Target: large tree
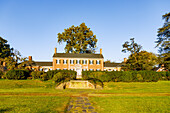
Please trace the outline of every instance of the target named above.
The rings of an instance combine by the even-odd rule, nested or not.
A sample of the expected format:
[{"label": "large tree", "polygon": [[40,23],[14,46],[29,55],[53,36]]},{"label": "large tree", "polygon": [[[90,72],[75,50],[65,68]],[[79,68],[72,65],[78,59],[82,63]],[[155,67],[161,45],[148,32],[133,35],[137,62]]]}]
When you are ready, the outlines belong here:
[{"label": "large tree", "polygon": [[71,26],[70,28],[64,29],[64,32],[60,33],[58,33],[58,41],[59,43],[63,42],[67,42],[66,43],[65,49],[66,53],[88,53],[86,52],[94,53],[95,51],[97,41],[96,37],[90,29],[91,28],[89,28],[84,24],[86,23],[82,23],[82,24],[79,25],[81,26]]},{"label": "large tree", "polygon": [[155,67],[154,66],[158,64],[158,59],[157,55],[153,54],[155,53],[144,51],[140,51],[140,52],[136,54],[132,54],[129,56],[125,66],[124,65],[124,69],[129,70],[151,70]]},{"label": "large tree", "polygon": [[32,61],[28,61],[28,58],[24,57],[23,58],[21,54],[18,50],[14,50],[14,49],[9,47],[11,46],[7,43],[8,41],[4,39],[1,36],[0,39],[0,70],[3,71],[4,71],[4,65],[1,65],[5,63],[5,67],[10,70],[13,69],[22,69],[26,68],[26,66],[30,65],[28,66],[32,65],[33,62]]},{"label": "large tree", "polygon": [[13,48],[10,48],[10,45],[6,42],[9,42],[1,37],[0,38],[0,58],[3,58],[13,55],[12,50],[13,52]]},{"label": "large tree", "polygon": [[142,46],[137,44],[134,40],[134,38],[131,38],[130,41],[132,42],[127,41],[122,45],[123,47],[122,52],[129,52],[131,53],[128,58],[126,64],[123,66],[124,70],[149,70],[153,69],[153,68],[157,63],[158,59],[156,55],[150,52],[145,51],[141,51],[142,47]]},{"label": "large tree", "polygon": [[162,62],[160,63],[164,64],[165,68],[170,70],[170,12],[166,14],[161,17],[165,20],[163,27],[158,29],[158,33],[157,37],[158,35],[157,42],[156,40],[157,46],[155,47],[159,47],[160,57]]},{"label": "large tree", "polygon": [[130,52],[132,56],[133,54],[134,57],[134,61],[137,62],[137,57],[136,59],[137,54],[141,51],[142,47],[142,46],[137,44],[134,40],[134,38],[130,38],[130,41],[132,42],[127,41],[122,45],[123,47],[122,52],[127,53],[125,52]]}]

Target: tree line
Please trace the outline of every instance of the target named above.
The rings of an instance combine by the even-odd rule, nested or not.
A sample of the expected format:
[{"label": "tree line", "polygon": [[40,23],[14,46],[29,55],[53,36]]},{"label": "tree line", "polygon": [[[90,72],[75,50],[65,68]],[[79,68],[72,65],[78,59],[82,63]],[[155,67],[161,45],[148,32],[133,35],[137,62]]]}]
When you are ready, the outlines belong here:
[{"label": "tree line", "polygon": [[122,52],[130,52],[130,56],[129,56],[125,66],[124,64],[123,68],[126,70],[152,70],[154,66],[158,64],[163,67],[164,67],[164,70],[170,70],[170,13],[168,13],[162,16],[162,17],[165,21],[163,26],[162,27],[158,29],[158,37],[156,41],[155,40],[156,45],[156,49],[157,47],[158,49],[159,54],[157,55],[153,53],[142,50],[142,46],[138,44],[134,41],[134,38],[131,38],[130,41],[131,42],[127,41],[122,45],[123,47]]},{"label": "tree line", "polygon": [[[126,52],[124,53],[130,52],[130,54],[128,58],[126,63],[123,65],[122,69],[126,71],[131,70],[151,70],[157,65],[164,65],[165,70],[169,70],[170,68],[170,17],[170,13],[166,13],[168,14],[162,15],[164,21],[165,19],[164,25],[160,28],[158,30],[157,40],[155,41],[156,45],[156,48],[158,48],[159,53],[158,55],[151,52],[145,51],[147,50],[142,50],[142,46],[136,43],[134,38],[130,38],[130,41],[126,41],[122,46],[123,46],[122,52]],[[60,33],[59,32],[57,37],[57,41],[60,45],[63,41],[64,42],[66,43],[65,48],[65,52],[68,53],[75,53],[79,54],[86,53],[91,53],[91,54],[95,53],[97,41],[96,35],[93,34],[92,30],[85,25],[85,23],[83,23],[79,25],[81,26],[71,26],[70,28],[64,29],[64,32]],[[0,70],[4,70],[3,62],[4,64],[5,62],[5,66],[8,70],[17,69],[24,69],[28,67],[26,66],[30,66],[34,63],[31,61],[29,61],[27,57],[22,57],[21,53],[17,50],[13,48],[10,47],[7,40],[6,40],[1,37],[0,38]]]},{"label": "tree line", "polygon": [[0,38],[0,71],[10,70],[17,69],[24,69],[33,64],[33,62],[28,60],[28,58],[26,57],[22,57],[21,53],[17,50],[13,48],[12,49],[8,43],[9,42],[1,37]]}]

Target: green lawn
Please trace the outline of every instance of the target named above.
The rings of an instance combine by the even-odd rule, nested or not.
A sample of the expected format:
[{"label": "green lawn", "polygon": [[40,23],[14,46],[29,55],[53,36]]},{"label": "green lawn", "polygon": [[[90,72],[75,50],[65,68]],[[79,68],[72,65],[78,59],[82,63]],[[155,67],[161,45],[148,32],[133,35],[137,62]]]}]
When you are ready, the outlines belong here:
[{"label": "green lawn", "polygon": [[58,112],[59,113],[64,112],[66,108],[66,106],[69,100],[69,97],[65,97],[49,96],[1,96],[0,99],[0,112],[5,112],[12,113],[16,112],[17,113],[48,113],[46,112],[54,113]]},{"label": "green lawn", "polygon": [[170,110],[170,97],[168,96],[169,97],[164,96],[164,97],[159,96],[149,97],[143,97],[125,96],[113,96],[111,97],[99,97],[101,98],[95,97],[91,97],[90,99],[94,102],[94,106],[95,104],[97,109],[98,109],[99,113],[168,113]]},{"label": "green lawn", "polygon": [[128,112],[132,113],[137,112],[135,113],[142,112],[165,112],[165,113],[170,111],[170,81],[148,82],[142,82],[144,83],[136,82],[127,83],[123,82],[114,82],[104,83],[105,86],[103,90],[91,90],[75,89],[55,90],[55,84],[51,81],[44,81],[44,82],[37,80],[4,80],[0,79],[0,112],[8,112],[33,113],[60,112],[64,112],[66,106],[69,101],[70,96],[88,96],[96,109],[97,109],[99,113],[112,113],[110,112],[121,113]]},{"label": "green lawn", "polygon": [[166,81],[150,82],[132,82],[128,83],[122,82],[114,82],[104,83],[105,86],[103,90],[71,90],[73,89],[57,90],[55,88],[55,84],[51,81],[47,81],[43,82],[38,80],[0,80],[0,93],[39,93],[44,93],[67,94],[71,94],[75,93],[75,94],[80,92],[85,93],[170,93],[170,81]]},{"label": "green lawn", "polygon": [[124,82],[111,82],[105,83],[105,89],[102,91],[100,92],[111,93],[170,93],[170,81],[160,81],[156,82],[132,82],[128,83]]}]

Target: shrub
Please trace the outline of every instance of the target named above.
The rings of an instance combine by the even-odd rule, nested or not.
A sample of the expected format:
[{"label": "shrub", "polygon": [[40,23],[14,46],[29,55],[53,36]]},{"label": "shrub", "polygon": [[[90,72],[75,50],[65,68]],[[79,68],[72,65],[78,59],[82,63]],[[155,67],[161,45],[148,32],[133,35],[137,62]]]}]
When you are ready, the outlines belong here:
[{"label": "shrub", "polygon": [[43,81],[48,80],[47,73],[43,71],[34,71],[32,72],[31,73],[31,78],[34,79],[39,79]]},{"label": "shrub", "polygon": [[70,76],[74,75],[76,78],[75,74],[76,76],[76,71],[68,70],[51,70],[47,72],[47,78],[48,80],[53,78],[56,73],[61,72],[63,74],[69,75]]},{"label": "shrub", "polygon": [[41,75],[45,73],[42,71],[34,71],[30,73],[32,74],[31,75],[32,79],[41,79]]},{"label": "shrub", "polygon": [[141,74],[137,74],[137,79],[139,82],[143,81],[143,78]]},{"label": "shrub", "polygon": [[170,71],[167,71],[166,74],[167,80],[170,80]]},{"label": "shrub", "polygon": [[15,69],[17,70],[11,70],[7,71],[6,76],[5,74],[5,78],[10,79],[20,80],[21,79],[27,79],[28,76],[29,78],[29,71],[27,70]]},{"label": "shrub", "polygon": [[159,74],[159,79],[162,80],[168,80],[167,76],[167,72],[157,72],[158,76]]},{"label": "shrub", "polygon": [[[52,80],[56,82],[54,83],[59,83],[57,84],[64,82],[71,80],[77,79],[76,78],[76,72],[75,71],[65,70],[61,70],[59,71],[53,76]],[[55,70],[55,72],[56,72],[56,71]]]},{"label": "shrub", "polygon": [[155,82],[159,80],[162,76],[166,76],[166,78],[170,78],[170,74],[169,72],[163,73],[165,74],[154,72],[156,71],[114,71],[110,72],[102,71],[100,72],[84,71],[82,74],[83,79],[87,79],[86,80],[90,79],[94,79],[99,80],[103,82],[107,82],[111,81],[116,82]]},{"label": "shrub", "polygon": [[4,74],[1,70],[0,73],[0,80],[3,76]]},{"label": "shrub", "polygon": [[120,81],[125,82],[132,82],[133,80],[132,72],[128,71],[127,71],[123,72],[123,73],[120,77]]}]

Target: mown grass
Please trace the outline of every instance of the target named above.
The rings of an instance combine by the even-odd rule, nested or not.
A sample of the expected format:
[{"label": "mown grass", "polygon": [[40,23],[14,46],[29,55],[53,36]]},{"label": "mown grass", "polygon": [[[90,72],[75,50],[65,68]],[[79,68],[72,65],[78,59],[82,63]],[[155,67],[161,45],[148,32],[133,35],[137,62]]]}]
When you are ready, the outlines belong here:
[{"label": "mown grass", "polygon": [[[85,94],[90,96],[90,100],[95,104],[92,105],[97,109],[99,113],[122,113],[126,112],[131,113],[146,112],[170,112],[170,96],[166,96],[170,94],[170,81],[146,82],[141,83],[139,82],[132,82],[128,83],[122,82],[112,82],[104,83],[105,86],[103,90],[95,90],[75,89],[55,90],[55,84],[51,81],[29,80],[4,80],[0,79],[0,112],[4,112],[31,113],[64,112],[66,105],[69,101],[70,96],[80,96]],[[159,95],[163,93],[165,95]]]},{"label": "mown grass", "polygon": [[105,83],[105,89],[100,92],[109,93],[170,93],[170,81],[159,81],[157,82],[128,82],[130,83],[124,82],[111,82]]},{"label": "mown grass", "polygon": [[55,87],[55,83],[54,83],[51,81],[30,80],[0,80],[0,93],[6,93],[4,92],[11,93],[59,93],[57,94],[64,93],[68,94],[79,93],[118,93],[170,93],[170,81],[166,81],[150,82],[132,82],[128,83],[122,82],[112,82],[104,83],[104,89],[102,90],[85,90],[79,89],[75,90],[75,89],[56,90]]},{"label": "mown grass", "polygon": [[1,96],[0,99],[0,112],[5,112],[12,113],[16,112],[17,113],[50,113],[60,113],[65,111],[66,106],[69,99],[69,97],[65,97],[49,96],[50,97],[46,96]]},{"label": "mown grass", "polygon": [[162,96],[147,97],[143,97],[125,96],[114,96],[110,97],[99,97],[101,98],[96,97],[92,97],[90,98],[96,107],[99,113],[168,113],[170,110],[170,97],[165,97],[167,96],[161,97]]}]

